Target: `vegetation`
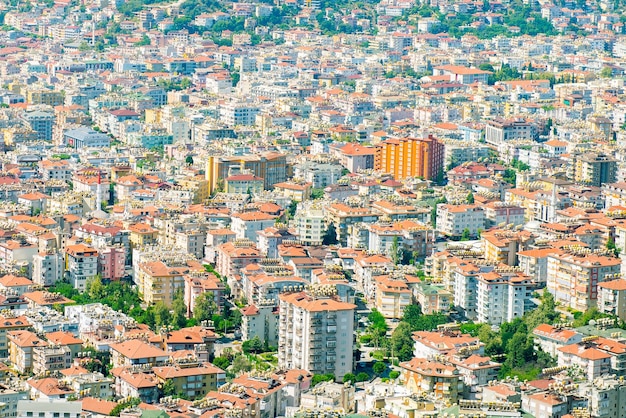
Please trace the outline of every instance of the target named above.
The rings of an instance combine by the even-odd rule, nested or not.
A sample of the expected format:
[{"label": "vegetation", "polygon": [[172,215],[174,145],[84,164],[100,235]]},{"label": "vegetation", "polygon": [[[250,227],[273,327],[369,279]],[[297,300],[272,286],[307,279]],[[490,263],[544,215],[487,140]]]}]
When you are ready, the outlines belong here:
[{"label": "vegetation", "polygon": [[311,385],[314,386],[322,382],[328,381],[331,382],[335,380],[335,376],[332,374],[314,374],[312,377]]}]

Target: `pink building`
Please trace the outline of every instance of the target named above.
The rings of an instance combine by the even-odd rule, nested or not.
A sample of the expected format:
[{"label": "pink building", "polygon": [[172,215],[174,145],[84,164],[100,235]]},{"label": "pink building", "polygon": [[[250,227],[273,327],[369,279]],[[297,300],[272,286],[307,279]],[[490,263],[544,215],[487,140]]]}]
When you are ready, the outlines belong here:
[{"label": "pink building", "polygon": [[126,250],[124,246],[120,245],[116,245],[114,246],[108,246],[100,250],[98,258],[99,272],[102,278],[114,281],[120,280],[125,274],[125,268]]}]

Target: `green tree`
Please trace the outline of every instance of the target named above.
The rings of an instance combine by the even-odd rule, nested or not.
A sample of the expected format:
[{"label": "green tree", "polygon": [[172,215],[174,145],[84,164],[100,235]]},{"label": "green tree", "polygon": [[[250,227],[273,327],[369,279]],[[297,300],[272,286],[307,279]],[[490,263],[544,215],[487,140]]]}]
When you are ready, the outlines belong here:
[{"label": "green tree", "polygon": [[369,375],[365,372],[361,372],[356,375],[356,381],[359,382],[364,382],[370,379]]},{"label": "green tree", "polygon": [[375,362],[372,369],[375,374],[379,376],[383,374],[387,368],[387,365],[383,362]]},{"label": "green tree", "polygon": [[613,71],[611,67],[606,66],[604,67],[603,67],[600,73],[600,77],[605,78],[611,78],[613,75]]},{"label": "green tree", "polygon": [[188,155],[185,160],[185,161],[188,166],[192,166],[194,163],[194,161],[193,156],[189,155]]},{"label": "green tree", "polygon": [[245,341],[242,344],[242,351],[247,354],[252,353],[259,353],[263,352],[263,344],[261,340],[260,340],[258,336],[254,336],[253,339]]},{"label": "green tree", "polygon": [[105,289],[102,282],[100,275],[96,275],[88,279],[85,284],[85,293],[93,300],[102,300],[105,296]]},{"label": "green tree", "polygon": [[352,373],[348,373],[344,375],[343,380],[344,384],[346,382],[351,382],[349,383],[354,384],[356,381],[356,375],[355,375]]},{"label": "green tree", "polygon": [[163,384],[161,388],[161,392],[163,397],[176,395],[176,386],[173,380],[169,379],[171,380],[166,380]]},{"label": "green tree", "polygon": [[335,376],[332,374],[313,374],[311,382],[311,386],[313,387],[322,382],[328,381],[331,382],[335,380]]},{"label": "green tree", "polygon": [[175,295],[174,299],[172,303],[172,312],[173,310],[172,321],[173,325],[177,328],[185,328],[187,321],[187,308],[185,303],[183,294],[182,290],[178,290]]},{"label": "green tree", "polygon": [[410,324],[402,320],[397,326],[390,339],[391,357],[396,357],[401,361],[409,361],[413,356],[414,340],[413,342],[412,335],[413,331]]},{"label": "green tree", "polygon": [[465,228],[462,233],[461,237],[461,241],[467,241],[471,238],[470,231],[468,228]]},{"label": "green tree", "polygon": [[169,308],[161,300],[155,304],[153,309],[154,311],[154,317],[155,327],[158,329],[164,326],[169,325],[171,320],[171,316]]},{"label": "green tree", "polygon": [[213,292],[207,292],[203,293],[196,297],[194,305],[194,310],[193,314],[195,319],[199,322],[212,319],[212,317],[217,311],[217,304],[215,303],[214,296]]},{"label": "green tree", "polygon": [[399,238],[398,236],[394,236],[392,243],[389,250],[389,254],[394,264],[397,265],[401,264],[403,257],[403,252],[399,242]]},{"label": "green tree", "polygon": [[212,364],[219,368],[223,370],[226,370],[230,365],[230,360],[226,357],[216,357],[215,359],[214,357]]},{"label": "green tree", "polygon": [[615,256],[615,257],[619,257],[619,255],[621,251],[616,245],[613,239],[611,238],[609,238],[606,244],[606,246],[607,250],[611,251]]},{"label": "green tree", "polygon": [[134,45],[137,46],[146,46],[151,44],[150,38],[145,34],[143,34],[141,40],[135,43]]},{"label": "green tree", "polygon": [[469,192],[466,198],[466,200],[468,204],[474,204],[475,201],[474,196],[472,192]]}]

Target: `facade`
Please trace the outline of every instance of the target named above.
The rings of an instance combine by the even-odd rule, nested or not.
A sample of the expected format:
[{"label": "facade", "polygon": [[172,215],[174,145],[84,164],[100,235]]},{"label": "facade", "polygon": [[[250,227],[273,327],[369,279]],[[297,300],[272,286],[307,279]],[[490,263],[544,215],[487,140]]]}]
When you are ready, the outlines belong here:
[{"label": "facade", "polygon": [[573,167],[573,180],[591,186],[600,187],[608,183],[614,183],[616,179],[618,161],[616,159],[604,154],[585,153],[587,154],[577,155],[572,157],[571,163]]},{"label": "facade", "polygon": [[535,305],[531,301],[535,286],[530,277],[512,270],[505,269],[479,274],[477,282],[477,318],[478,322],[494,325],[499,325],[505,322],[512,322],[515,318],[520,318]]},{"label": "facade", "polygon": [[510,141],[527,139],[528,140],[536,139],[538,135],[535,125],[523,119],[514,119],[506,120],[501,118],[497,118],[487,122],[485,129],[485,141],[489,144],[498,146]]},{"label": "facade", "polygon": [[430,180],[436,179],[442,173],[444,165],[444,145],[436,138],[431,135],[426,138],[395,138],[384,141],[377,145],[374,162],[374,169],[385,173],[392,174],[397,181],[408,177],[419,177]]},{"label": "facade", "polygon": [[77,244],[66,247],[65,256],[66,271],[71,284],[78,290],[84,291],[87,279],[94,277],[98,272],[98,251],[84,244]]},{"label": "facade", "polygon": [[599,311],[607,314],[616,316],[622,320],[626,320],[626,280],[622,279],[619,279],[598,283],[598,294],[597,307]]},{"label": "facade", "polygon": [[260,341],[274,347],[278,347],[278,341],[279,319],[278,308],[274,300],[261,300],[254,305],[250,305],[242,309],[242,325],[241,329],[242,333],[242,340],[246,341],[258,337]]},{"label": "facade", "polygon": [[279,367],[286,370],[293,369],[303,369],[315,374],[331,373],[340,381],[346,373],[351,373],[353,368],[353,349],[354,313],[355,305],[340,301],[335,297],[331,296],[332,290],[320,287],[314,290],[314,294],[302,292],[296,293],[284,293],[279,296],[280,301],[279,310],[280,314],[279,325]]},{"label": "facade", "polygon": [[98,132],[88,127],[82,127],[66,131],[64,135],[64,143],[73,148],[78,149],[89,147],[96,147],[101,148],[106,147],[110,147],[110,137],[103,133]]},{"label": "facade", "polygon": [[271,189],[274,184],[285,182],[287,178],[287,168],[286,155],[273,152],[266,152],[259,155],[239,156],[209,156],[207,161],[206,178],[208,182],[208,193],[211,194],[217,189],[220,182],[229,177],[231,168],[234,167],[241,171],[248,170],[254,175],[264,180],[264,189]]},{"label": "facade", "polygon": [[320,202],[307,201],[300,204],[293,221],[294,229],[299,241],[307,245],[319,245],[322,243],[324,234],[326,230],[323,206]]},{"label": "facade", "polygon": [[451,364],[445,364],[437,361],[420,358],[414,358],[410,361],[400,363],[401,375],[404,384],[411,393],[424,395],[430,393],[449,400],[454,403],[459,400],[459,395],[463,393],[463,382],[457,368]]},{"label": "facade", "polygon": [[437,228],[439,232],[450,237],[457,238],[461,237],[466,229],[469,233],[470,237],[474,237],[478,235],[479,231],[485,229],[485,213],[483,209],[480,205],[461,205],[439,204],[437,207]]},{"label": "facade", "polygon": [[547,289],[554,297],[556,302],[576,310],[584,312],[590,308],[597,306],[598,292],[598,284],[616,278],[620,271],[621,260],[617,258],[593,254],[569,253],[548,255]]}]

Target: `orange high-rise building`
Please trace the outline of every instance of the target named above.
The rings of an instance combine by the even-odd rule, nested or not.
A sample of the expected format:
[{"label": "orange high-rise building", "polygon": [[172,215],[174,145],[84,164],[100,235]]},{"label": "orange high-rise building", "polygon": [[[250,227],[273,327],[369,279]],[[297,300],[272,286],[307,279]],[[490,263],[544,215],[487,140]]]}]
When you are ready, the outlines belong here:
[{"label": "orange high-rise building", "polygon": [[375,169],[384,173],[392,174],[396,180],[403,179],[407,177],[420,177],[431,180],[436,178],[443,171],[444,161],[444,145],[436,138],[430,135],[426,138],[392,138],[377,144],[374,165]]}]

